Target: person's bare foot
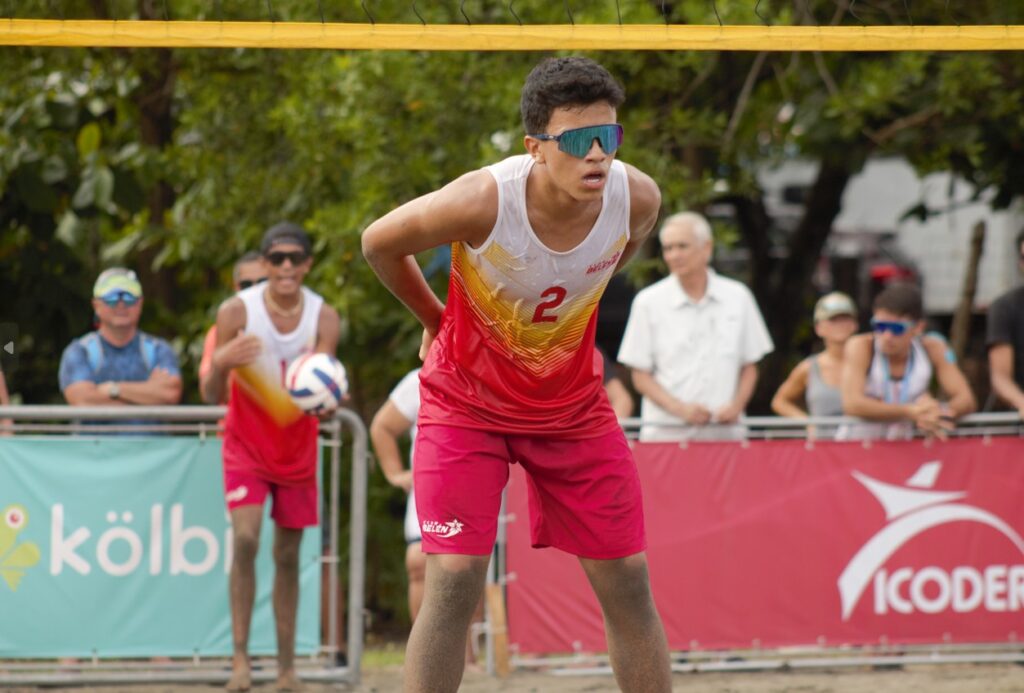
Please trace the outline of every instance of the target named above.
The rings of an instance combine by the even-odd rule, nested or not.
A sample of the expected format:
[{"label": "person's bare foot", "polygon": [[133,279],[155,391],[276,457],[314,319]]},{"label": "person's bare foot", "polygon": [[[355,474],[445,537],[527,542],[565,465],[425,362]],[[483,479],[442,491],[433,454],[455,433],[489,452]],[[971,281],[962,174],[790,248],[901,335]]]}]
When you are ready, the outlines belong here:
[{"label": "person's bare foot", "polygon": [[282,671],[278,676],[276,683],[276,691],[279,693],[296,693],[302,690],[302,686],[294,670]]},{"label": "person's bare foot", "polygon": [[251,688],[251,679],[250,666],[247,658],[240,658],[236,656],[233,660],[232,665],[232,673],[228,681],[225,686],[225,690],[237,693],[247,691]]}]

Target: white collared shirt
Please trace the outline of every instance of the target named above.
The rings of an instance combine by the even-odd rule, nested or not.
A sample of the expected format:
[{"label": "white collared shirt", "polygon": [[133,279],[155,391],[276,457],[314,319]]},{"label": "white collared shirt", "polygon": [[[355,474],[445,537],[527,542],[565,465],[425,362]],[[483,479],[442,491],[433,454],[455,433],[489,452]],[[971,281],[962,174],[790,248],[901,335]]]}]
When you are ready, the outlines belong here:
[{"label": "white collared shirt", "polygon": [[[721,276],[709,269],[706,293],[699,301],[692,300],[684,291],[677,277],[671,275],[640,291],[634,299],[617,360],[631,368],[651,373],[657,382],[675,397],[686,403],[697,403],[714,412],[728,404],[735,397],[741,367],[757,362],[773,349],[773,344],[757,305],[749,289],[740,282]],[[645,421],[678,423],[678,419],[644,396],[641,407],[641,418]],[[682,428],[668,429],[646,426],[641,430],[641,440],[690,437]]]}]

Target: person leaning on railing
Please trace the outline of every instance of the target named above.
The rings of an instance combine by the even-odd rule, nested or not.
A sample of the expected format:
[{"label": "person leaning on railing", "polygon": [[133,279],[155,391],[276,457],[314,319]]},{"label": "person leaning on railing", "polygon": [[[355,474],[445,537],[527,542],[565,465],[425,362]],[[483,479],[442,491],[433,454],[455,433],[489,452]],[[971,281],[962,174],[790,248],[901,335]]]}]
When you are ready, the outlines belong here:
[{"label": "person leaning on railing", "polygon": [[177,357],[168,342],[138,329],[143,303],[142,287],[133,271],[123,268],[111,268],[101,273],[94,286],[92,304],[98,323],[96,330],[72,341],[63,352],[59,369],[59,385],[68,404],[78,406],[166,405],[178,404],[182,393],[182,383]]},{"label": "person leaning on railing", "polygon": [[[1020,416],[1024,419],[1024,284],[1003,294],[992,303],[988,313],[986,342],[988,347],[988,356],[992,390],[999,398],[1017,410]],[[1016,237],[1015,251],[1018,255],[1018,266],[1024,271],[1024,229]]]},{"label": "person leaning on railing", "polygon": [[[813,316],[815,333],[824,343],[823,350],[804,359],[793,369],[785,381],[780,385],[771,402],[772,410],[781,416],[796,418],[842,416],[843,412],[840,384],[842,372],[845,345],[857,330],[857,307],[847,293],[833,292],[821,297],[815,305]],[[816,431],[809,427],[808,435],[834,434],[835,431]]]},{"label": "person leaning on railing", "polygon": [[[838,438],[911,438],[916,429],[927,435],[943,438],[955,425],[955,420],[977,410],[976,401],[949,345],[940,335],[924,335],[923,304],[920,290],[913,284],[900,282],[889,285],[875,299],[871,323],[873,333],[853,336],[846,345],[842,381],[842,399],[844,414],[879,423],[855,425],[839,432]],[[931,395],[929,389],[934,376],[948,400],[941,402]]]}]

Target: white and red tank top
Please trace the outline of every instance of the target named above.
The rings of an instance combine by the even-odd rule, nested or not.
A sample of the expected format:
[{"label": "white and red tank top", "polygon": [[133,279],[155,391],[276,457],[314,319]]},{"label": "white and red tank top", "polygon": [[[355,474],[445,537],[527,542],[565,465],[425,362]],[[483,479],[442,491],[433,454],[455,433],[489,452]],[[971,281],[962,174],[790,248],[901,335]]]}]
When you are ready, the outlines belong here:
[{"label": "white and red tank top", "polygon": [[292,402],[283,384],[287,365],[297,357],[313,350],[316,344],[318,320],[323,301],[322,297],[303,286],[303,307],[297,329],[283,334],[274,326],[263,299],[266,283],[261,283],[237,293],[245,306],[246,320],[242,332],[260,337],[264,351],[255,363],[235,370],[231,385],[223,448],[224,468],[255,474],[273,483],[295,485],[308,483],[316,477],[318,421],[315,417],[304,415]]},{"label": "white and red tank top", "polygon": [[452,243],[452,267],[448,298],[439,331],[421,372],[420,424],[440,424],[506,433],[582,438],[602,434],[619,425],[602,389],[602,364],[593,358],[598,303],[629,240],[630,199],[626,167],[616,160],[610,168],[600,214],[585,239],[573,249],[557,253],[540,242],[527,220],[526,185],[534,160],[526,155],[512,157],[487,168],[498,185],[498,216],[489,237],[477,250],[462,242]]}]

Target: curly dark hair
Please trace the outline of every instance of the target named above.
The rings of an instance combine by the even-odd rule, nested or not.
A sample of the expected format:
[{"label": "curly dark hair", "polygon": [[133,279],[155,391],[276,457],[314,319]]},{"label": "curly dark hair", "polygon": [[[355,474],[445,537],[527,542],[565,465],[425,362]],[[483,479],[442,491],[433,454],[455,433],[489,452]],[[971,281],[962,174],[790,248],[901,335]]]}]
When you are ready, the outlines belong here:
[{"label": "curly dark hair", "polygon": [[875,298],[873,306],[875,310],[885,310],[895,315],[902,316],[916,321],[923,319],[923,300],[921,290],[912,282],[894,282],[886,286]]},{"label": "curly dark hair", "polygon": [[523,86],[521,98],[521,114],[526,134],[544,133],[553,111],[558,108],[568,106],[585,106],[604,101],[616,109],[625,99],[624,89],[607,70],[593,60],[581,57],[547,58],[532,69]]}]

